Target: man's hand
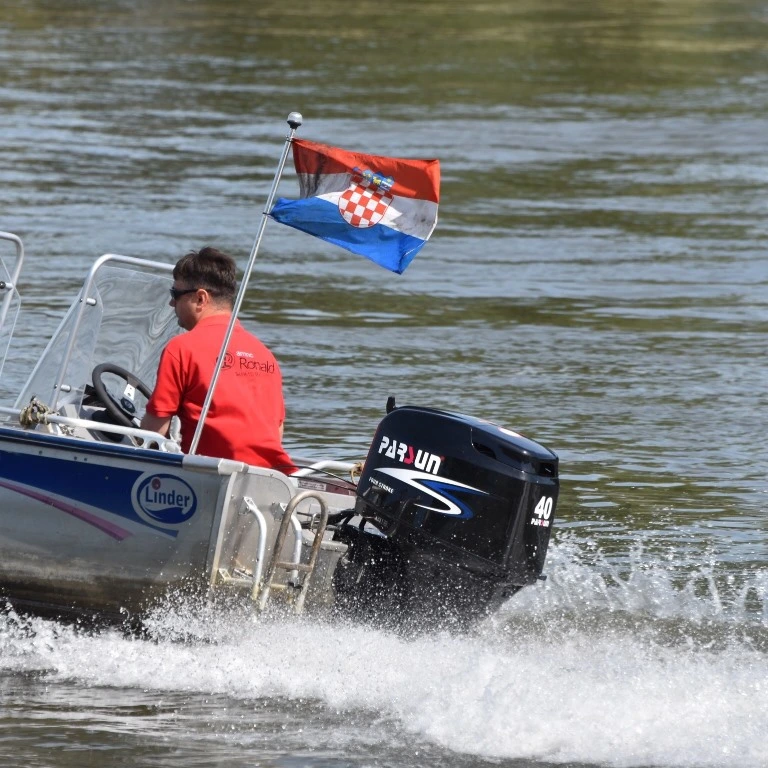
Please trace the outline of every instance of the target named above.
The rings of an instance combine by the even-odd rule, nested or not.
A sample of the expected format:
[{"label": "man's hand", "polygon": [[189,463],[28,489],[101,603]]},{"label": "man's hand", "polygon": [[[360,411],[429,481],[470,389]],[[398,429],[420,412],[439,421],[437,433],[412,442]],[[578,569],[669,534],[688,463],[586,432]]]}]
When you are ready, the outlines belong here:
[{"label": "man's hand", "polygon": [[147,412],[143,417],[140,424],[140,428],[150,431],[157,432],[164,436],[168,436],[168,432],[171,420],[171,417],[159,417]]}]

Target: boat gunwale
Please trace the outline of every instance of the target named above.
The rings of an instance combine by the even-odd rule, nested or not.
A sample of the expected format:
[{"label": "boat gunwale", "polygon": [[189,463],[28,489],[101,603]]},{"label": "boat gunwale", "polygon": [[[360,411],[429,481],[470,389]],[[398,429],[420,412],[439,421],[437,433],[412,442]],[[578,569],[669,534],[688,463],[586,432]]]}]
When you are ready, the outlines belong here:
[{"label": "boat gunwale", "polygon": [[[174,453],[122,444],[110,444],[86,440],[80,437],[65,435],[59,435],[24,429],[17,427],[0,424],[0,451],[2,444],[6,441],[33,445],[37,443],[50,448],[59,448],[74,451],[80,453],[107,455],[111,454],[138,459],[145,459],[149,458],[158,463],[182,465],[186,455],[182,453]],[[211,458],[212,463],[219,459]]]}]

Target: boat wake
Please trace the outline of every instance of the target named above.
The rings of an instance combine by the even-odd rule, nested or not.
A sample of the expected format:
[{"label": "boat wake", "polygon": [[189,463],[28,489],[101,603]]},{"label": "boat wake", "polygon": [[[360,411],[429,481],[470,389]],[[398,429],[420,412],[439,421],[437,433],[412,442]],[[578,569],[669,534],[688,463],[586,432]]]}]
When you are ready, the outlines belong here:
[{"label": "boat wake", "polygon": [[[0,663],[3,675],[41,676],[51,686],[131,691],[180,713],[197,701],[197,717],[208,724],[225,709],[233,719],[287,707],[294,723],[302,722],[317,748],[338,755],[359,750],[362,730],[369,739],[385,739],[390,750],[419,750],[448,765],[464,765],[462,757],[552,765],[577,762],[589,765],[754,768],[768,764],[768,621],[758,596],[765,594],[765,573],[720,585],[716,567],[705,565],[684,580],[636,553],[624,569],[615,569],[596,551],[565,535],[550,549],[549,581],[519,594],[469,634],[431,633],[407,636],[351,623],[279,617],[258,617],[242,611],[193,607],[181,601],[149,616],[143,637],[129,636],[112,629],[94,631],[37,618],[22,618],[9,609],[0,617]],[[202,727],[188,715],[174,727],[191,732]]]}]

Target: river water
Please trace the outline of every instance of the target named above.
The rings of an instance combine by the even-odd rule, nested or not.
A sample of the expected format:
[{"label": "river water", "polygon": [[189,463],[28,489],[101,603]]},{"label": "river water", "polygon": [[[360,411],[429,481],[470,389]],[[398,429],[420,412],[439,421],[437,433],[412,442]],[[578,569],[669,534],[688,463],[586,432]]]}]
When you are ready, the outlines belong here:
[{"label": "river water", "polygon": [[[304,114],[299,136],[369,153],[441,159],[441,220],[432,239],[402,277],[273,222],[267,226],[243,320],[273,348],[283,368],[288,409],[286,445],[295,454],[361,459],[390,394],[401,404],[431,405],[487,418],[535,437],[560,455],[562,486],[545,582],[527,589],[468,635],[403,636],[368,627],[274,620],[172,605],[152,618],[146,638],[0,614],[0,765],[13,767],[118,766],[174,767],[504,766],[761,768],[768,764],[768,416],[768,272],[765,255],[768,238],[768,9],[758,0],[670,0],[665,3],[541,1],[312,2],[16,0],[0,8],[0,228],[23,236],[27,251],[16,349],[3,370],[2,397],[17,391],[95,257],[108,251],[168,260],[210,242],[247,261],[293,109]],[[288,172],[279,193],[295,197],[298,185]]]}]

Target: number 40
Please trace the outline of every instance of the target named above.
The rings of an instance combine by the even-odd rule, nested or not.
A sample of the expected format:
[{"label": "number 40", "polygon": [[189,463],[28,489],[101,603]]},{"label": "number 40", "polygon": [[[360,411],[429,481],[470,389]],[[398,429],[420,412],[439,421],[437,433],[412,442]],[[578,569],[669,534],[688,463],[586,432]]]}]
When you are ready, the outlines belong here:
[{"label": "number 40", "polygon": [[553,497],[545,496],[540,499],[535,508],[534,512],[539,518],[547,520],[551,517],[553,502]]}]

